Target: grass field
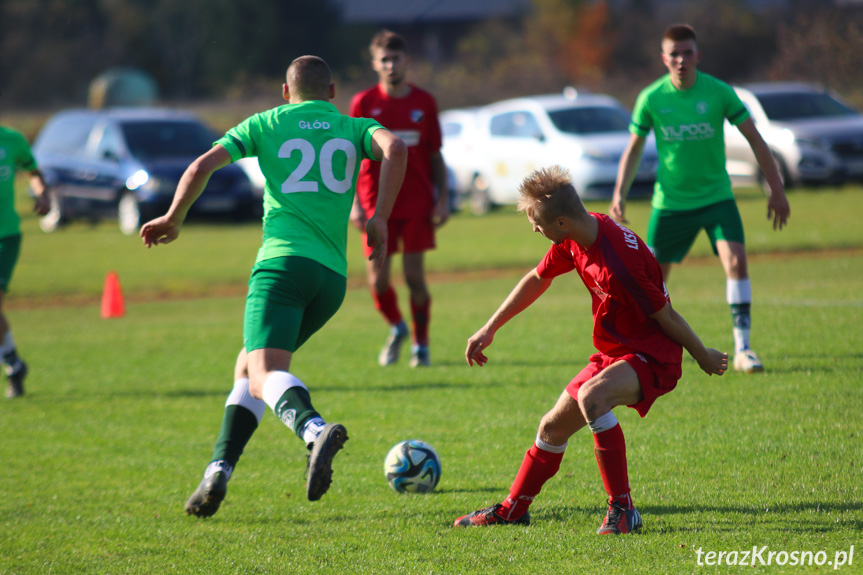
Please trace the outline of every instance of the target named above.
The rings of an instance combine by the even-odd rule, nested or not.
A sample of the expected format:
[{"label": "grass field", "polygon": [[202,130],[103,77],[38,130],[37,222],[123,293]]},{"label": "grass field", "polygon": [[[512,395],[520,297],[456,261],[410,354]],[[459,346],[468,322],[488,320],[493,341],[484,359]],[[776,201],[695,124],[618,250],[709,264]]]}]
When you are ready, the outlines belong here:
[{"label": "grass field", "polygon": [[[328,420],[344,422],[352,438],[336,461],[334,486],[319,503],[304,499],[305,448],[277,419],[267,414],[233,476],[227,498],[217,515],[205,521],[185,516],[181,506],[199,481],[215,440],[241,336],[244,284],[260,238],[259,226],[188,225],[177,244],[146,251],[138,240],[121,236],[113,224],[77,225],[48,236],[38,231],[32,216],[24,219],[25,244],[6,307],[20,351],[32,368],[25,399],[0,402],[0,574],[445,573],[828,573],[846,556],[837,573],[863,573],[863,489],[861,483],[863,376],[863,269],[863,189],[792,193],[791,227],[777,234],[764,222],[764,200],[751,191],[739,193],[747,231],[754,291],[753,344],[769,368],[764,374],[706,377],[687,355],[681,384],[642,420],[631,409],[616,409],[626,434],[633,496],[646,521],[642,535],[612,538],[594,535],[604,513],[604,495],[587,432],[573,437],[559,474],[546,485],[533,507],[529,528],[451,529],[453,518],[504,498],[540,418],[591,353],[589,296],[577,278],[564,276],[537,303],[498,333],[487,367],[468,369],[463,360],[464,343],[548,247],[522,217],[504,209],[482,219],[459,215],[441,232],[439,249],[428,257],[434,293],[432,369],[377,368],[374,357],[386,333],[363,285],[361,256],[353,236],[349,291],[342,310],[295,357],[293,371],[309,385],[316,406]],[[674,304],[709,345],[727,349],[732,341],[722,271],[703,240],[668,282]],[[382,474],[383,457],[394,442],[415,437],[435,445],[443,461],[443,478],[435,494],[400,496],[388,488]],[[702,566],[709,552],[741,552],[764,548],[763,561],[773,552],[809,552],[824,565],[771,565]],[[106,271],[117,270],[126,295],[127,313],[122,319],[100,320],[99,297]],[[643,235],[649,207],[630,204],[632,228]]]}]

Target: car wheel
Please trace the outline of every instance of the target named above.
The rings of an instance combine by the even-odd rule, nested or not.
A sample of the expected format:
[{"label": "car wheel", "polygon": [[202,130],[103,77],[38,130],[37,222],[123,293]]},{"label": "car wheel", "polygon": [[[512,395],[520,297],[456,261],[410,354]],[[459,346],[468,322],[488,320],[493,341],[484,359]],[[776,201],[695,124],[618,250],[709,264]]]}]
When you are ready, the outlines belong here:
[{"label": "car wheel", "polygon": [[118,220],[120,229],[123,234],[131,235],[136,234],[142,222],[142,214],[140,206],[134,193],[126,191],[121,197],[118,203]]},{"label": "car wheel", "polygon": [[489,193],[487,180],[481,175],[476,175],[473,180],[469,193],[469,199],[470,211],[475,215],[483,215],[489,212],[492,206],[492,202]]},{"label": "car wheel", "polygon": [[48,213],[40,218],[39,227],[46,233],[51,233],[55,231],[64,224],[66,220],[62,203],[62,199],[58,197],[57,193],[50,193],[50,208]]},{"label": "car wheel", "polygon": [[[792,186],[785,163],[776,153],[773,154],[774,162],[780,175],[780,179],[785,189],[789,188]],[[769,185],[763,172],[759,168],[759,186],[764,195],[768,197],[771,195],[771,190]]]}]

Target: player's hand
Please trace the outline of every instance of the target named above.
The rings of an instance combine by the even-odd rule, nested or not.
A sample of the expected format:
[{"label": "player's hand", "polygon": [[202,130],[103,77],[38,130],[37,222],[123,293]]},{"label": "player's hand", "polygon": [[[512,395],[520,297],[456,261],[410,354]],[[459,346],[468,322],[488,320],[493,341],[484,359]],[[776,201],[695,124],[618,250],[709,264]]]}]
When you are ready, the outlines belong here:
[{"label": "player's hand", "polygon": [[35,202],[33,207],[33,211],[39,216],[43,216],[48,214],[50,210],[50,204],[49,193],[46,188],[39,197],[35,198]]},{"label": "player's hand", "polygon": [[447,222],[451,214],[448,201],[439,201],[436,205],[433,212],[432,217],[433,224],[435,228],[439,228]]},{"label": "player's hand", "polygon": [[609,215],[616,221],[623,224],[629,224],[625,216],[625,200],[615,197],[612,202],[609,208]]},{"label": "player's hand", "polygon": [[469,338],[465,354],[468,365],[472,367],[474,363],[481,367],[489,360],[482,351],[486,349],[493,343],[494,333],[488,330],[484,327]]},{"label": "player's hand", "polygon": [[790,215],[790,206],[783,189],[777,192],[772,191],[768,201],[767,220],[773,219],[773,230],[780,230],[785,226]]},{"label": "player's hand", "polygon": [[366,229],[367,219],[365,213],[361,207],[355,202],[353,206],[351,211],[349,220],[352,225],[358,230],[362,232]]},{"label": "player's hand", "polygon": [[701,369],[709,375],[722,375],[726,372],[728,365],[728,354],[712,348],[707,348],[707,352],[706,356],[697,360]]},{"label": "player's hand", "polygon": [[388,231],[387,222],[382,220],[374,216],[366,222],[365,228],[367,237],[367,245],[374,249],[368,259],[373,262],[376,269],[380,269],[387,256]]},{"label": "player's hand", "polygon": [[165,215],[144,224],[140,231],[140,236],[144,244],[149,248],[154,245],[167,244],[177,239],[179,235],[181,226]]}]

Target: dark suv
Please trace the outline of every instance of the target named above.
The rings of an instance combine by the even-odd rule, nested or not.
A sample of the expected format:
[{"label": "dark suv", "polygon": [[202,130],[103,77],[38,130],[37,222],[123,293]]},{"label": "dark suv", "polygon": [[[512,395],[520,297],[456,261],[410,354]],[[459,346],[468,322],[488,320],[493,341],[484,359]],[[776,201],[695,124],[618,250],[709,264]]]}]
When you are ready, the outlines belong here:
[{"label": "dark suv", "polygon": [[[179,180],[187,166],[198,156],[210,148],[218,137],[195,116],[189,113],[164,109],[141,108],[137,109],[71,110],[58,113],[47,122],[34,143],[33,152],[52,190],[52,210],[41,221],[42,230],[52,232],[65,222],[76,219],[95,221],[105,217],[117,217],[122,233],[134,234],[142,223],[167,211]],[[243,168],[232,164],[214,173],[203,193],[190,210],[190,216],[220,215],[238,219],[253,214],[260,200]]]}]

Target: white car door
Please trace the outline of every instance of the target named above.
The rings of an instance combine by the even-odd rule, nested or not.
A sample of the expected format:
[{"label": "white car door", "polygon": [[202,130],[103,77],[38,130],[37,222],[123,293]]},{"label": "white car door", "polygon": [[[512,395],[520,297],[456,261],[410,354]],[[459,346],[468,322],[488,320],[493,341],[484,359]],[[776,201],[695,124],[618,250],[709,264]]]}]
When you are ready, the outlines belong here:
[{"label": "white car door", "polygon": [[488,177],[491,200],[497,203],[513,203],[518,197],[518,187],[523,179],[535,169],[541,167],[545,153],[545,139],[534,115],[530,111],[516,110],[501,113],[492,117],[490,123],[490,133],[488,149]]}]

